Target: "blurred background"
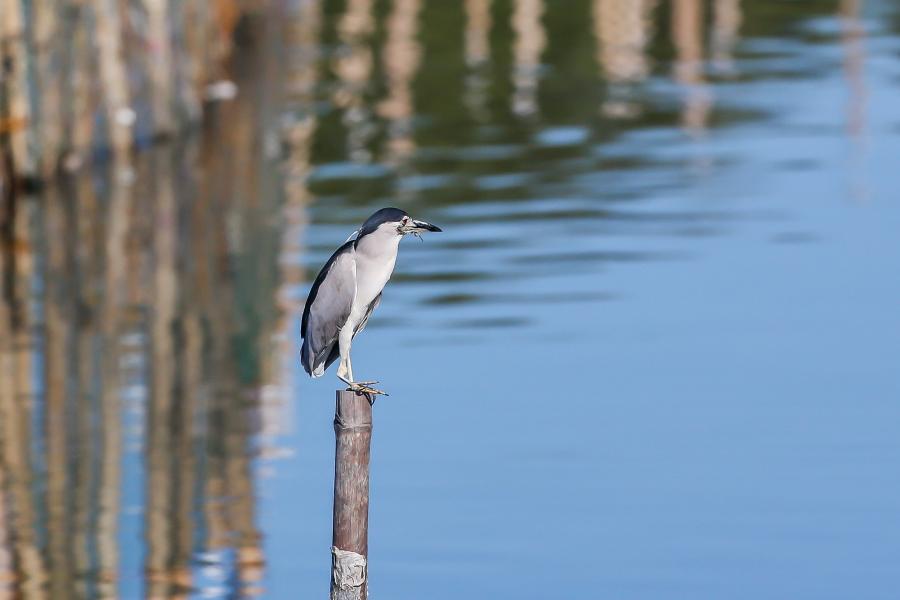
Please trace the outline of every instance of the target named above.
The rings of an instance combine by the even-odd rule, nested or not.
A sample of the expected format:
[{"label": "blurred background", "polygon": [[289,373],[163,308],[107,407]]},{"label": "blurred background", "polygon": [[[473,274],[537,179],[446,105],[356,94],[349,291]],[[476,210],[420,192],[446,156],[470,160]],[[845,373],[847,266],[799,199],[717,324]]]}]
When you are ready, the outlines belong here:
[{"label": "blurred background", "polygon": [[900,59],[900,4],[892,0],[182,0],[0,0],[0,598],[319,598],[327,594],[330,563],[334,375],[308,381],[299,364],[299,318],[311,280],[332,251],[377,207],[400,206],[446,231],[404,243],[393,282],[353,354],[357,375],[392,392],[375,405],[369,569],[373,596],[389,598],[842,599],[894,599],[900,586],[900,303]]}]

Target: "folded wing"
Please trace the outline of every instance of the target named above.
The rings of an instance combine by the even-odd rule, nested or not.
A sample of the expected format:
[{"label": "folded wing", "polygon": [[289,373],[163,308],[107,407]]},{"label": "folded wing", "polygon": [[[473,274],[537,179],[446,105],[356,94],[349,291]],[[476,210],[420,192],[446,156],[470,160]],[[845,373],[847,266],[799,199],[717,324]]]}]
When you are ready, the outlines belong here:
[{"label": "folded wing", "polygon": [[354,241],[348,241],[333,254],[319,273],[310,291],[303,314],[301,326],[301,335],[304,341],[301,350],[301,358],[304,369],[313,377],[319,377],[339,357],[338,337],[340,329],[347,321],[356,292]]}]

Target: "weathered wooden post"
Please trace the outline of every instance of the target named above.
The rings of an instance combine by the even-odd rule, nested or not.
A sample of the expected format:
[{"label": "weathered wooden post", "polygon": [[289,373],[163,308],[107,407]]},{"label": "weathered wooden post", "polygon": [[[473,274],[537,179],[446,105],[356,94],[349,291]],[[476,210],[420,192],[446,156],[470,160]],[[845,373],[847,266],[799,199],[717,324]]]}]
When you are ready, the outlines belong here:
[{"label": "weathered wooden post", "polygon": [[365,600],[367,596],[367,579],[369,479],[370,445],[372,426],[372,405],[367,395],[339,389],[336,394],[336,407],[334,425],[336,438],[331,591],[331,600]]}]

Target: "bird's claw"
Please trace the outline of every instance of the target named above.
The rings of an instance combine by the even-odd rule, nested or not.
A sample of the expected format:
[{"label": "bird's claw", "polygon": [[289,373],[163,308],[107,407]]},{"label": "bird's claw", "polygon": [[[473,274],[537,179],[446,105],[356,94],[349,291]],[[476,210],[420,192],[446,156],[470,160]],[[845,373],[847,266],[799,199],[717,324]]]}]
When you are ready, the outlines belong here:
[{"label": "bird's claw", "polygon": [[389,394],[381,390],[369,386],[379,382],[375,381],[371,382],[355,382],[350,384],[347,391],[353,391],[359,394],[364,394],[370,397],[370,401],[372,396],[382,395],[389,396]]}]

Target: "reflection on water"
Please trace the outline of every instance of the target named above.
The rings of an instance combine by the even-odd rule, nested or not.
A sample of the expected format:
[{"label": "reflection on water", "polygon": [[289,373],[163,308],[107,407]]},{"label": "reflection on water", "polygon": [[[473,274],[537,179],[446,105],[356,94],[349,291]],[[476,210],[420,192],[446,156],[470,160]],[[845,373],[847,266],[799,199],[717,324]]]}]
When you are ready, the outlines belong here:
[{"label": "reflection on water", "polygon": [[[735,231],[753,224],[782,225],[789,206],[729,202],[748,182],[747,169],[778,168],[811,179],[824,170],[818,159],[790,154],[760,157],[745,132],[768,133],[785,117],[779,86],[825,78],[842,62],[849,99],[843,121],[858,141],[867,132],[866,31],[896,32],[900,19],[889,3],[818,0],[800,3],[759,3],[736,0],[465,0],[290,0],[276,20],[257,18],[238,26],[244,48],[232,68],[241,91],[236,101],[213,106],[203,129],[186,138],[63,180],[32,197],[5,192],[0,259],[0,596],[38,598],[97,597],[235,597],[321,588],[296,580],[295,565],[312,557],[267,552],[267,538],[281,534],[260,524],[304,521],[294,497],[325,492],[296,488],[260,507],[262,474],[284,477],[273,465],[298,453],[291,412],[297,400],[297,321],[311,273],[373,207],[401,203],[450,232],[408,249],[371,335],[405,348],[457,347],[516,332],[528,352],[565,355],[573,344],[531,348],[526,344],[559,339],[559,311],[623,302],[628,295],[603,278],[610,271],[653,269],[662,281],[672,265],[692,260],[703,242],[719,239],[724,254]],[[836,135],[800,118],[778,133],[786,139]],[[782,250],[821,237],[795,230],[770,235]],[[443,483],[423,480],[419,492],[439,507],[432,495]],[[711,186],[710,198],[693,198],[699,180]],[[449,539],[448,544],[469,548],[472,539]],[[672,282],[646,293],[667,294]]]},{"label": "reflection on water", "polygon": [[[217,107],[214,119],[231,127],[210,127],[206,135],[142,153],[133,164],[117,161],[95,172],[58,181],[38,197],[15,198],[4,233],[2,259],[3,301],[0,305],[0,391],[3,583],[14,597],[185,597],[193,590],[229,589],[249,594],[259,587],[265,562],[256,517],[256,496],[252,463],[265,425],[262,390],[277,374],[276,356],[266,343],[279,325],[274,265],[280,248],[271,216],[281,201],[272,172],[259,154],[267,100],[264,88],[242,101]],[[249,58],[234,71],[272,68],[263,58]]]}]

